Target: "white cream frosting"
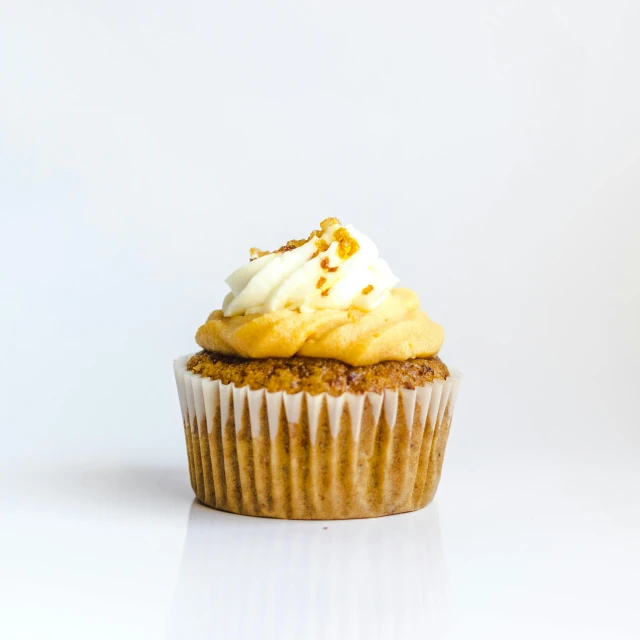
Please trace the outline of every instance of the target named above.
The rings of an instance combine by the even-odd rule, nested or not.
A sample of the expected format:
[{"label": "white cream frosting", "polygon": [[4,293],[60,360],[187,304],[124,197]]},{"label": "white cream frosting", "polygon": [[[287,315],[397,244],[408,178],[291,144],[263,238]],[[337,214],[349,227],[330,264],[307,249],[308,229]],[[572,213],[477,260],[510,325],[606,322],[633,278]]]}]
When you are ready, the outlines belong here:
[{"label": "white cream frosting", "polygon": [[[295,249],[267,254],[240,267],[225,280],[231,289],[224,301],[223,310],[225,317],[253,314],[264,314],[283,309],[311,312],[322,309],[356,309],[369,312],[379,306],[387,297],[391,289],[398,281],[384,260],[379,257],[377,246],[366,236],[349,225],[344,228],[359,245],[358,251],[344,258],[339,256],[339,242],[333,234],[342,227],[337,223],[327,227],[319,238],[313,238]],[[325,242],[328,248],[319,251],[319,240]]]}]

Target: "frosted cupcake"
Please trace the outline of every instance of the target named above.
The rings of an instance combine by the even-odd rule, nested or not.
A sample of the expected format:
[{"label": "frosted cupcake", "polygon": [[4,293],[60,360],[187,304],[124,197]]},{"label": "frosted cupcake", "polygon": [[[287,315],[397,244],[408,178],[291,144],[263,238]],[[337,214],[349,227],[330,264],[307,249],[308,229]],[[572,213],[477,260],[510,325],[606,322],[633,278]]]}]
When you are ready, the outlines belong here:
[{"label": "frosted cupcake", "polygon": [[438,485],[460,376],[449,371],[437,355],[444,338],[443,329],[420,310],[416,293],[396,287],[397,281],[370,238],[331,217],[306,240],[290,241],[274,253],[251,249],[251,260],[226,278],[231,290],[222,304],[197,331],[196,341],[203,351],[177,359],[174,364],[186,437],[191,483],[198,500],[211,507],[240,514],[292,519],[335,519],[373,517],[421,509],[433,499]]}]

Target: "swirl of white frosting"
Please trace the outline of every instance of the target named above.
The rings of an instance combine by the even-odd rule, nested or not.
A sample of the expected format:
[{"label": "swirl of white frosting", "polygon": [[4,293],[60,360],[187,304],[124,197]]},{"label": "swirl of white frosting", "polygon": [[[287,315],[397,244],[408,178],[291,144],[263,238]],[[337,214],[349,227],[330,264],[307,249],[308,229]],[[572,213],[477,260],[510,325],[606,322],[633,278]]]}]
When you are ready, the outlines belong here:
[{"label": "swirl of white frosting", "polygon": [[[321,309],[355,309],[370,311],[376,308],[389,294],[390,289],[398,282],[385,261],[379,257],[376,245],[366,236],[349,225],[343,228],[338,222],[325,228],[319,238],[314,237],[295,249],[267,254],[240,267],[225,280],[231,289],[224,301],[223,310],[225,317],[253,314],[263,314],[283,309],[311,312]],[[340,230],[345,231],[360,246],[357,250],[345,256],[340,246]]]}]

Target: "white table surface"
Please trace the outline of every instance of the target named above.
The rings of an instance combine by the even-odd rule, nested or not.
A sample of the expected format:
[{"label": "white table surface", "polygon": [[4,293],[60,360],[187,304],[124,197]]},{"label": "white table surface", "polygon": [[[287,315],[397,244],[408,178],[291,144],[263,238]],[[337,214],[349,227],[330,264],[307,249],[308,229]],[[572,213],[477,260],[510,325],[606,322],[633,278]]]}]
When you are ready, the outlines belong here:
[{"label": "white table surface", "polygon": [[640,517],[636,505],[628,503],[640,480],[636,464],[604,468],[595,459],[574,463],[538,459],[489,465],[459,464],[452,446],[437,500],[421,512],[371,520],[332,522],[294,522],[242,517],[210,510],[192,499],[186,464],[167,466],[131,463],[114,465],[55,464],[5,469],[0,583],[3,591],[0,638],[274,638],[283,639],[330,638],[639,638]]}]

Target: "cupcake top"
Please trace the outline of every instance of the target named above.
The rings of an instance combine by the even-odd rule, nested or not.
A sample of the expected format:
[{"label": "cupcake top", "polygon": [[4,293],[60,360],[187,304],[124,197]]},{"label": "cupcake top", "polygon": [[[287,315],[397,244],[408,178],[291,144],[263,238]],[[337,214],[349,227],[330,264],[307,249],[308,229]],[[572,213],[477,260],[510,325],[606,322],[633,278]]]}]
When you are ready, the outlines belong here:
[{"label": "cupcake top", "polygon": [[225,355],[247,358],[287,358],[295,355],[334,359],[355,366],[370,365],[385,361],[401,361],[432,356],[440,349],[444,336],[443,328],[434,322],[420,309],[417,295],[411,290],[393,287],[398,281],[369,238],[349,225],[344,226],[335,218],[328,218],[305,240],[291,240],[273,253],[251,248],[251,260],[225,279],[231,290],[219,310],[213,312],[197,332],[196,341],[203,349]]}]

